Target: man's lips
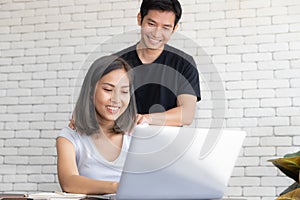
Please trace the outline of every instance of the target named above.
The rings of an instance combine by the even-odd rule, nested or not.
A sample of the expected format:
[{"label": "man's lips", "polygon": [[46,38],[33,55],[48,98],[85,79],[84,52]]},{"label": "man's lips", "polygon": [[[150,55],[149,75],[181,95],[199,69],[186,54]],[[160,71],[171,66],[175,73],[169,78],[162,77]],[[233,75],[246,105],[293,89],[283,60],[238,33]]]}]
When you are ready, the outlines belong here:
[{"label": "man's lips", "polygon": [[161,42],[163,40],[159,39],[158,39],[148,36],[149,41],[153,44],[157,44]]}]

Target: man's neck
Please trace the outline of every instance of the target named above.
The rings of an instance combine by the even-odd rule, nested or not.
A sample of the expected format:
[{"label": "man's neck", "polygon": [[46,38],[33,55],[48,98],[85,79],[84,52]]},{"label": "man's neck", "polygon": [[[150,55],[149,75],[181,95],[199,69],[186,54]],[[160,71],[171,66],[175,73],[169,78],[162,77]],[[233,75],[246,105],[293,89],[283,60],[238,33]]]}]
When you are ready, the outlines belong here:
[{"label": "man's neck", "polygon": [[139,59],[141,60],[143,64],[147,64],[152,63],[159,57],[163,50],[163,48],[159,49],[152,49],[144,47],[141,43],[138,43],[136,48]]}]

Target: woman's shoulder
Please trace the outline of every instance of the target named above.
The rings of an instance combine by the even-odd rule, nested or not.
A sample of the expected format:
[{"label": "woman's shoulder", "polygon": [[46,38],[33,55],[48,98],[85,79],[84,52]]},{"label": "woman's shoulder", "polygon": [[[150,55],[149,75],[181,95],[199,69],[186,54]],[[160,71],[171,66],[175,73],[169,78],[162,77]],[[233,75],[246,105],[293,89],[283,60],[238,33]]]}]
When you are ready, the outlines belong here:
[{"label": "woman's shoulder", "polygon": [[78,132],[74,130],[69,127],[64,127],[58,134],[57,138],[60,137],[62,137],[72,141],[77,140],[75,139],[79,138],[79,134]]}]

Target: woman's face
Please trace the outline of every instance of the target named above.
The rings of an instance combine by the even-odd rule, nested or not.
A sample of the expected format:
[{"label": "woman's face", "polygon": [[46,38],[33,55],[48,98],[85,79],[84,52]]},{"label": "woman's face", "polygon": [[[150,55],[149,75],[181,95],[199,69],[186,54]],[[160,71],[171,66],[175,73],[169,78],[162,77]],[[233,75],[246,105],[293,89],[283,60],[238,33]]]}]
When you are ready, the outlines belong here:
[{"label": "woman's face", "polygon": [[98,82],[96,86],[95,97],[95,105],[97,116],[101,119],[101,123],[104,122],[114,122],[126,109],[130,101],[130,86],[129,79],[125,70],[123,69],[118,69],[110,72],[102,77]]}]

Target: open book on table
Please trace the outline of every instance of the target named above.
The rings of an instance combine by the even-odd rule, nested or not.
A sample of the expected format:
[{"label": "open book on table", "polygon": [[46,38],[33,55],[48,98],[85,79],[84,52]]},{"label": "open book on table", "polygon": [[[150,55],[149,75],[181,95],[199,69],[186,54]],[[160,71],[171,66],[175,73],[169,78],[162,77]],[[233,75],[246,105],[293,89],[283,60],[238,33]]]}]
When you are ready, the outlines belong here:
[{"label": "open book on table", "polygon": [[28,199],[39,200],[73,200],[92,199],[109,199],[108,197],[111,195],[95,195],[77,194],[73,193],[57,192],[50,193],[46,192],[40,192],[42,193],[38,193],[28,194]]}]

